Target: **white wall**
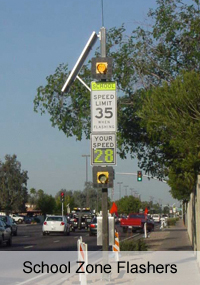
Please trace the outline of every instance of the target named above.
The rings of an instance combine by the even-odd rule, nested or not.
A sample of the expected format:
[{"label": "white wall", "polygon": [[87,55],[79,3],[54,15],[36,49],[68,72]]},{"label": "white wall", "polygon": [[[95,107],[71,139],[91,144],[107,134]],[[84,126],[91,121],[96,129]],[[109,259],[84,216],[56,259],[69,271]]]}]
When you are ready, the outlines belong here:
[{"label": "white wall", "polygon": [[200,175],[198,175],[198,177],[196,187],[192,193],[190,195],[190,201],[186,204],[185,205],[186,209],[185,220],[185,224],[187,228],[190,240],[191,240],[193,247],[194,251],[200,251]]}]

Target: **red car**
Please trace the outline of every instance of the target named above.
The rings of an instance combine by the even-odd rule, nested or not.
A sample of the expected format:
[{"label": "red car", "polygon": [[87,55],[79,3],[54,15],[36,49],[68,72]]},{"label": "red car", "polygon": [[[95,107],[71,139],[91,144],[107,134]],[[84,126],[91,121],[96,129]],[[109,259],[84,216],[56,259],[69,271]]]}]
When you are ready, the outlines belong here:
[{"label": "red car", "polygon": [[120,220],[120,225],[123,229],[123,232],[127,232],[129,227],[130,228],[132,229],[132,232],[134,232],[138,230],[144,230],[144,226],[145,222],[147,225],[147,229],[148,231],[152,231],[154,228],[154,222],[151,220],[149,218],[147,214],[134,213],[130,213],[128,217]]}]

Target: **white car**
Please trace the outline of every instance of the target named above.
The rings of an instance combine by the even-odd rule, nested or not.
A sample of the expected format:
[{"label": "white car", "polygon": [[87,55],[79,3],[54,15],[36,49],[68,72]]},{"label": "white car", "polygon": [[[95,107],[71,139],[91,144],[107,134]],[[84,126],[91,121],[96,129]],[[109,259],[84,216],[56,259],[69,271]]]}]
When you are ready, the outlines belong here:
[{"label": "white car", "polygon": [[22,223],[24,221],[24,217],[20,216],[16,214],[10,214],[9,216],[17,223]]},{"label": "white car", "polygon": [[42,227],[43,235],[44,235],[52,233],[62,233],[65,235],[69,235],[70,233],[70,225],[65,216],[61,216],[53,215],[51,216],[47,216],[43,224],[43,229]]}]

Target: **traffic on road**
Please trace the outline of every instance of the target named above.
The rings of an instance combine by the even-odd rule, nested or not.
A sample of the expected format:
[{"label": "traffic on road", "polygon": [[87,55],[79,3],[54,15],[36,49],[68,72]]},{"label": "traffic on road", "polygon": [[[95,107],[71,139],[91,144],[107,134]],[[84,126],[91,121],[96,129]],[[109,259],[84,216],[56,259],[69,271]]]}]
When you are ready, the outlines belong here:
[{"label": "traffic on road", "polygon": [[[21,223],[17,225],[17,235],[13,231],[10,225],[5,222],[6,219],[5,216],[0,217],[0,251],[27,251],[25,250],[34,251],[77,251],[77,241],[82,235],[84,242],[88,244],[88,251],[95,251],[102,250],[102,246],[97,246],[97,218],[93,217],[87,227],[83,228],[78,228],[78,227],[74,230],[73,226],[70,222],[70,220],[65,217],[59,216],[47,216],[43,224],[29,224]],[[143,238],[143,231],[139,230],[133,233],[131,226],[127,228],[126,232],[124,232],[117,219],[115,226],[116,231],[118,231],[119,235],[120,242],[127,239]],[[160,223],[155,223],[154,231],[160,231]]]}]

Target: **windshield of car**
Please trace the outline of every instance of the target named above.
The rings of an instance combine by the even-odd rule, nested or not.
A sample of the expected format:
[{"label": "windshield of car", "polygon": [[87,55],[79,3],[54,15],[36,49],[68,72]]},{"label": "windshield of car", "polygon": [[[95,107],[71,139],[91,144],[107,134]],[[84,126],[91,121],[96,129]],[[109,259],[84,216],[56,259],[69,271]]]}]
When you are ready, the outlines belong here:
[{"label": "windshield of car", "polygon": [[45,220],[50,221],[61,221],[64,219],[61,217],[47,217],[47,219]]}]

